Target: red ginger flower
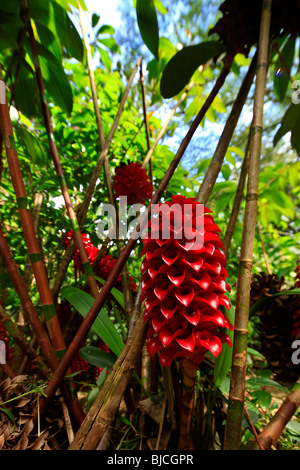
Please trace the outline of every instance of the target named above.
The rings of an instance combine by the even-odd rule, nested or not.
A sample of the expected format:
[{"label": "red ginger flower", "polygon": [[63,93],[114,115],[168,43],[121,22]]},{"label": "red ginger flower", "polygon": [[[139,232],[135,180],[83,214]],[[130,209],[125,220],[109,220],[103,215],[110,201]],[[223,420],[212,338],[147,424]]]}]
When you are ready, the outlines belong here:
[{"label": "red ginger flower", "polygon": [[[87,234],[82,233],[81,236],[91,265],[93,264],[96,258],[98,251],[98,250],[92,243],[90,239]],[[84,272],[84,270],[79,251],[77,246],[76,246],[73,257],[75,269]],[[65,250],[71,239],[72,235],[72,230],[69,230],[65,235],[63,241],[63,245]]]},{"label": "red ginger flower", "polygon": [[[95,275],[107,281],[107,279],[113,267],[117,260],[110,255],[106,255],[101,259]],[[99,251],[98,248],[93,245],[89,237],[85,234],[81,234],[85,247],[91,265],[92,267]],[[75,269],[83,273],[84,273],[84,270],[79,251],[76,245],[73,257]],[[72,229],[65,234],[63,241],[63,245],[65,249],[70,241],[72,236]],[[130,275],[130,286],[133,291],[137,287],[132,277]],[[116,287],[121,289],[121,276],[119,276],[116,282]]]},{"label": "red ginger flower", "polygon": [[128,204],[132,205],[136,203],[145,204],[145,200],[152,198],[152,187],[148,176],[145,170],[140,163],[135,163],[131,162],[127,164],[123,163],[118,167],[116,168],[115,173],[113,187],[115,194],[115,198],[126,195]]},{"label": "red ginger flower", "polygon": [[[203,207],[203,214],[200,221],[197,210],[198,202],[193,198],[186,198],[182,196],[172,196],[171,202],[167,202],[161,212],[162,204],[158,204],[159,217],[151,219],[148,225],[152,229],[143,241],[144,245],[142,253],[145,257],[141,266],[142,276],[142,298],[145,302],[144,320],[149,322],[147,350],[151,356],[160,351],[160,363],[164,366],[169,366],[175,357],[188,359],[198,366],[208,350],[216,357],[221,353],[223,343],[231,344],[230,338],[221,328],[232,330],[232,325],[219,308],[224,307],[230,310],[230,302],[225,293],[231,290],[225,280],[228,276],[226,269],[226,259],[223,251],[224,247],[219,235],[220,230],[209,213],[209,209]],[[180,232],[176,221],[181,220],[183,229],[190,219],[190,234],[181,231],[181,239],[177,239]],[[163,222],[170,219],[170,235],[167,240],[163,238]],[[186,205],[192,208],[189,216],[185,211]],[[176,209],[173,215],[174,204],[179,204],[180,210]],[[199,243],[199,235],[204,243]]]}]

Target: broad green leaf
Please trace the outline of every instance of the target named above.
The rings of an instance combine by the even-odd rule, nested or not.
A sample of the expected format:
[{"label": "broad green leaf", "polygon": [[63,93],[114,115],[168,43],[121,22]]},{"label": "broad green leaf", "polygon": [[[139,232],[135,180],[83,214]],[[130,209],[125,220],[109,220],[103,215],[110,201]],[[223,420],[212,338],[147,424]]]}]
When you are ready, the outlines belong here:
[{"label": "broad green leaf", "polygon": [[158,11],[162,14],[166,14],[168,11],[166,7],[164,6],[160,0],[154,0],[154,3],[157,10]]},{"label": "broad green leaf", "polygon": [[[227,344],[223,344],[222,350],[215,362],[214,373],[214,379],[215,387],[218,388],[223,382],[231,366],[232,358],[232,348]],[[234,325],[234,311],[232,308],[228,313],[226,310],[226,314],[229,319],[231,324]],[[232,339],[230,340],[233,341],[233,331],[227,331],[228,336]]]},{"label": "broad green leaf", "polygon": [[46,0],[41,1],[37,0],[30,0],[30,14],[32,19],[40,22],[47,26],[60,41],[64,46],[69,56],[74,58],[81,62],[83,59],[83,42],[75,26],[71,20],[66,10],[60,5],[54,1]]},{"label": "broad green leaf", "polygon": [[79,356],[90,364],[96,366],[96,367],[107,368],[107,370],[111,370],[114,365],[116,360],[116,356],[112,354],[106,352],[94,346],[87,345],[80,349]]},{"label": "broad green leaf", "polygon": [[[123,293],[116,288],[114,286],[111,290],[111,293],[117,301],[121,306],[124,310],[125,307]],[[101,278],[97,276],[95,276],[96,280],[100,282],[104,285],[106,281]]]},{"label": "broad green leaf", "polygon": [[[102,308],[92,326],[92,330],[104,341],[112,352],[118,356],[122,350],[124,346],[123,342],[113,323]],[[74,308],[85,318],[95,302],[94,298],[89,294],[73,286],[67,286],[61,289],[61,293],[62,297],[69,301]]]},{"label": "broad green leaf", "polygon": [[158,61],[159,53],[159,30],[156,11],[155,6],[153,0],[136,0],[136,8],[137,20],[141,36],[145,44],[153,55]]},{"label": "broad green leaf", "polygon": [[290,72],[293,64],[295,52],[295,38],[290,38],[284,45],[278,58],[275,65],[275,72],[273,80],[274,86],[274,91],[276,96],[278,100],[282,102],[286,94],[290,78]]},{"label": "broad green leaf", "polygon": [[17,125],[16,129],[16,133],[18,137],[19,142],[23,145],[28,156],[28,157],[34,164],[43,165],[47,164],[47,156],[35,135],[34,135],[28,131],[23,127]]},{"label": "broad green leaf", "polygon": [[292,201],[288,195],[281,191],[276,191],[269,189],[271,190],[264,190],[261,196],[266,198],[270,201],[271,201],[278,206],[283,209],[293,209],[294,206]]},{"label": "broad green leaf", "polygon": [[[28,63],[24,60],[19,64],[18,76],[18,80],[16,80],[15,89],[15,95],[19,110],[26,116],[29,118],[33,118],[40,114],[40,105],[39,96],[37,92],[32,70]],[[14,72],[17,70],[13,67]]]},{"label": "broad green leaf", "polygon": [[45,87],[47,91],[52,98],[55,104],[63,109],[67,114],[71,114],[73,105],[73,99],[72,90],[67,76],[61,64],[51,52],[45,47],[39,43],[37,43],[37,47],[42,75],[45,83]]},{"label": "broad green leaf", "polygon": [[98,36],[100,34],[111,34],[111,35],[115,33],[115,29],[110,25],[104,24],[106,25],[102,25],[99,29],[96,35]]},{"label": "broad green leaf", "polygon": [[296,288],[294,289],[280,292],[267,297],[263,297],[256,302],[252,305],[249,311],[249,317],[251,317],[258,312],[259,312],[264,308],[265,308],[266,304],[271,301],[275,298],[279,296],[286,295],[299,295],[300,293],[300,288]]},{"label": "broad green leaf", "polygon": [[194,73],[199,66],[207,63],[211,59],[220,55],[226,49],[217,41],[209,41],[207,42],[203,42],[199,44],[185,47],[176,53],[170,60],[164,69],[160,85],[161,94],[165,98],[171,98],[178,94],[189,82]]},{"label": "broad green leaf", "polygon": [[279,141],[284,135],[292,130],[295,124],[300,117],[300,107],[299,105],[291,104],[290,106],[285,113],[282,119],[280,128],[279,128],[274,137],[273,143],[275,147]]},{"label": "broad green leaf", "polygon": [[98,23],[100,19],[100,16],[98,14],[94,13],[92,15],[92,27],[95,27]]},{"label": "broad green leaf", "polygon": [[264,377],[250,377],[252,378],[246,380],[246,383],[248,387],[252,390],[256,390],[264,386],[269,386],[276,387],[285,392],[288,392],[287,388],[283,386],[274,380]]}]

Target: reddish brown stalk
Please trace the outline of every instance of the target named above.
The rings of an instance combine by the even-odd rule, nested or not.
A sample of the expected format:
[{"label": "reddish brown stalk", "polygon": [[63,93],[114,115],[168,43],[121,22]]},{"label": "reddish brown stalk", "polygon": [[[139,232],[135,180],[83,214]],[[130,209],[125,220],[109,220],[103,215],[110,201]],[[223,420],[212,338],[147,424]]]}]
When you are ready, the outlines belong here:
[{"label": "reddish brown stalk", "polygon": [[[105,160],[107,158],[112,139],[118,126],[122,112],[135,76],[141,61],[139,58],[135,66],[126,86],[125,90],[120,103],[117,114],[109,132],[109,134],[106,140],[103,148],[100,153],[98,160],[91,177],[90,182],[86,191],[84,200],[79,210],[77,220],[78,218],[79,227],[82,227],[84,221],[92,198],[97,181],[99,177],[100,171]],[[56,300],[67,271],[68,266],[73,255],[75,247],[75,243],[72,237],[68,245],[63,258],[61,262],[60,269],[55,280],[55,282],[52,288],[52,293],[54,300]]]},{"label": "reddish brown stalk", "polygon": [[193,450],[195,449],[191,435],[191,420],[194,403],[195,382],[196,374],[198,366],[194,365],[191,361],[185,359],[181,359],[180,363],[183,378],[182,385],[181,400],[179,404],[179,412],[180,422],[179,431],[178,450]]},{"label": "reddish brown stalk", "polygon": [[221,136],[219,140],[214,154],[197,195],[196,199],[203,204],[207,202],[220,171],[224,158],[243,108],[245,103],[254,78],[257,59],[256,53],[244,78],[238,93],[231,111],[228,117]]},{"label": "reddish brown stalk", "polygon": [[232,209],[227,227],[226,232],[223,239],[224,247],[224,252],[226,256],[227,256],[231,241],[233,236],[236,223],[241,204],[243,198],[243,194],[248,170],[250,151],[250,146],[251,130],[250,128],[245,154],[242,165],[238,184]]},{"label": "reddish brown stalk", "polygon": [[[274,444],[288,423],[296,412],[300,405],[300,389],[296,389],[291,392],[286,398],[267,426],[265,428],[258,436],[260,443],[259,448],[270,449]],[[250,450],[255,450],[258,448],[258,444],[256,442]]]},{"label": "reddish brown stalk", "polygon": [[[53,302],[50,290],[47,276],[33,223],[32,217],[29,208],[29,203],[26,192],[14,139],[13,130],[10,118],[6,96],[4,102],[0,102],[0,119],[2,131],[4,138],[7,160],[17,201],[19,213],[25,240],[30,258],[44,314],[48,325],[52,343],[55,350],[60,351],[65,349],[65,345]],[[2,78],[2,70],[0,65],[0,83],[3,83],[3,88],[5,91],[5,85]]]},{"label": "reddish brown stalk", "polygon": [[70,365],[72,359],[79,349],[86,337],[90,329],[120,273],[137,242],[137,240],[145,227],[147,223],[152,204],[157,204],[160,200],[192,137],[213,101],[223,84],[229,72],[232,61],[232,57],[226,59],[222,70],[212,90],[201,109],[191,125],[166,173],[147,208],[147,210],[143,215],[140,222],[127,243],[112,270],[98,297],[82,323],[78,331],[75,335],[47,387],[45,391],[47,398],[43,397],[40,403],[40,413],[43,413],[53,396]]},{"label": "reddish brown stalk", "polygon": [[[3,260],[9,276],[22,305],[24,314],[28,322],[31,326],[35,334],[43,356],[48,367],[54,372],[58,366],[59,362],[44,328],[33,304],[29,296],[19,271],[15,263],[9,248],[3,234],[1,224],[0,227],[0,255]],[[68,391],[64,385],[62,388],[67,399],[72,409],[74,416],[79,424],[83,421],[84,415],[76,399],[73,404]]]},{"label": "reddish brown stalk", "polygon": [[245,383],[247,362],[248,328],[251,279],[252,273],[253,251],[256,221],[260,164],[263,118],[263,113],[269,54],[269,37],[271,14],[271,1],[263,3],[261,17],[255,90],[253,110],[253,122],[251,140],[246,203],[242,239],[237,287],[236,304],[232,358],[231,376],[224,445],[224,450],[238,450],[240,446],[242,429],[243,407],[245,398]]},{"label": "reddish brown stalk", "polygon": [[68,215],[71,222],[74,237],[87,278],[87,281],[91,291],[92,295],[96,298],[98,294],[98,289],[97,285],[82,238],[76,215],[65,179],[52,127],[51,121],[51,117],[46,95],[44,85],[35,38],[29,17],[28,17],[28,30],[35,69],[36,79],[41,101],[41,107],[48,139],[49,147],[50,152],[58,178]]},{"label": "reddish brown stalk", "polygon": [[24,336],[17,326],[6,313],[4,309],[0,306],[0,320],[7,332],[9,336],[13,338],[15,343],[19,346],[21,350],[27,357],[32,363],[39,364],[40,368],[39,369],[39,373],[45,378],[49,378],[50,371],[46,368],[45,370],[45,365],[41,357],[37,355],[36,351],[32,348],[30,344]]},{"label": "reddish brown stalk", "polygon": [[[83,24],[82,9],[77,1],[78,7],[80,24],[81,28],[86,52],[87,60],[88,72],[90,84],[95,115],[100,149],[103,150],[105,143],[105,138],[102,121],[98,100],[95,78],[92,66],[92,57],[88,40]],[[125,265],[122,271],[121,277],[123,293],[124,293],[124,299],[126,310],[131,316],[133,309],[132,294],[131,292],[129,276],[127,265]],[[118,215],[113,191],[113,187],[108,157],[106,154],[103,165],[106,184],[108,193],[108,197],[110,204],[114,206],[117,214]],[[116,223],[118,229],[118,216],[117,218]],[[118,248],[120,251],[120,244],[118,241]]]}]

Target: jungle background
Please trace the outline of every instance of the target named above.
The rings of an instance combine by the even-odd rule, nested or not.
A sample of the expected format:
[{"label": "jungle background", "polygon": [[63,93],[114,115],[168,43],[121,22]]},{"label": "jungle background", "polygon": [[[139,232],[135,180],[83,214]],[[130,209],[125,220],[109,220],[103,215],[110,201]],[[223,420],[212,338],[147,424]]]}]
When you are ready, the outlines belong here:
[{"label": "jungle background", "polygon": [[[118,30],[101,20],[106,5],[100,1],[96,11],[89,11],[83,0],[2,0],[0,6],[0,63],[6,90],[8,113],[1,114],[0,205],[1,209],[0,310],[1,334],[7,349],[7,364],[0,364],[0,449],[51,449],[82,448],[92,426],[82,427],[78,409],[74,411],[67,400],[76,397],[84,413],[107,406],[103,413],[105,425],[96,442],[86,444],[88,448],[126,450],[153,449],[176,449],[178,396],[173,372],[167,371],[154,359],[150,359],[140,337],[139,353],[122,377],[109,380],[137,321],[138,287],[140,281],[142,244],[138,242],[126,261],[126,269],[106,297],[100,312],[75,354],[65,380],[66,394],[56,394],[43,413],[40,409],[50,375],[44,368],[43,334],[47,331],[48,312],[43,308],[51,295],[65,343],[69,345],[94,303],[90,270],[82,274],[72,253],[67,251],[66,236],[79,225],[91,245],[97,248],[98,263],[107,255],[112,256],[96,281],[100,292],[116,260],[120,259],[126,240],[117,243],[98,238],[99,206],[111,201],[111,179],[122,162],[144,162],[150,151],[145,167],[156,190],[162,182],[181,143],[204,104],[221,72],[226,49],[222,49],[218,30],[211,31],[222,17],[221,2],[201,0],[160,0],[141,2],[119,1],[120,23]],[[276,416],[281,405],[298,393],[299,365],[291,363],[293,332],[298,327],[296,275],[300,257],[299,195],[300,189],[299,31],[294,25],[299,17],[298,2],[286,2],[286,15],[282,15],[280,33],[272,38],[265,93],[256,225],[254,241],[244,400],[239,449],[259,448],[258,436]],[[169,200],[172,195],[197,196],[227,124],[238,93],[255,55],[258,37],[255,41],[235,51],[228,75],[191,139],[163,194],[163,200]],[[246,183],[239,185],[252,121],[255,83],[253,79],[228,143],[222,155],[220,169],[206,202],[224,236],[239,195],[238,214],[226,253],[231,306],[228,316],[233,325],[247,194]],[[217,360],[208,354],[197,373],[192,418],[192,434],[195,450],[222,449],[226,445],[225,428],[233,350],[226,344]],[[232,2],[228,22],[234,40],[244,35],[249,21],[259,30],[261,2]],[[267,449],[300,450],[299,398],[293,398],[294,408]],[[35,238],[46,274],[43,285],[38,270],[33,271],[37,253],[28,240]],[[6,154],[15,147],[22,185]],[[180,50],[186,54],[186,68],[176,60],[171,72],[166,67]],[[36,408],[38,412],[38,430],[30,419]],[[8,120],[13,128],[14,145],[8,137]],[[79,429],[84,436],[80,442],[73,439]],[[37,329],[32,320],[35,314],[40,323]],[[72,211],[67,209],[68,196],[72,202]],[[209,41],[213,44],[212,53],[206,46]],[[196,53],[190,46],[202,45]],[[53,357],[52,368],[53,373],[57,365]]]}]

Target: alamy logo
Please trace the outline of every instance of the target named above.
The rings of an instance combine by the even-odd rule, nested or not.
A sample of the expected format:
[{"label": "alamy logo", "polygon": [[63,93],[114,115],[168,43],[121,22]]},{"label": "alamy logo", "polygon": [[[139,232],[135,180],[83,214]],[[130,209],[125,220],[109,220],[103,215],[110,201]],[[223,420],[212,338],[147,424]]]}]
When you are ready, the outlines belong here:
[{"label": "alamy logo", "polygon": [[6,345],[4,341],[0,340],[0,364],[6,364]]},{"label": "alamy logo", "polygon": [[300,102],[300,80],[294,80],[292,84],[292,88],[296,90],[292,93],[292,97],[291,97],[293,104],[299,104]]},{"label": "alamy logo", "polygon": [[[177,240],[184,240],[186,244],[191,245],[191,250],[193,245],[199,249],[203,246],[204,230],[204,208],[203,204],[197,204],[194,206],[188,203],[182,204],[176,203],[170,204],[166,203],[152,204],[149,213],[143,204],[135,204],[128,207],[126,196],[120,196],[119,201],[119,217],[117,217],[116,211],[114,206],[110,204],[103,204],[98,207],[97,216],[101,218],[97,223],[96,230],[97,236],[101,239],[108,237],[111,239],[125,239],[130,237],[136,240],[147,236],[153,239],[168,240],[171,236]],[[140,230],[135,230],[139,223],[140,225]],[[149,234],[148,232],[148,226],[150,229]]]},{"label": "alamy logo", "polygon": [[292,345],[292,349],[296,349],[296,351],[294,351],[291,357],[292,363],[296,365],[299,365],[300,363],[300,339],[293,341]]},{"label": "alamy logo", "polygon": [[6,102],[6,98],[5,83],[4,81],[0,80],[0,104],[5,104]]}]

